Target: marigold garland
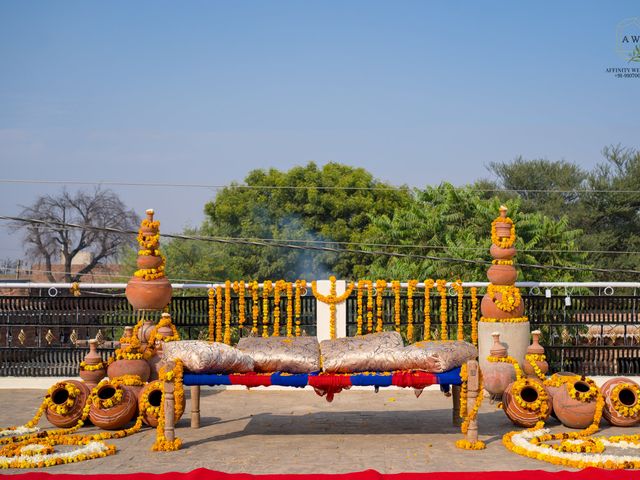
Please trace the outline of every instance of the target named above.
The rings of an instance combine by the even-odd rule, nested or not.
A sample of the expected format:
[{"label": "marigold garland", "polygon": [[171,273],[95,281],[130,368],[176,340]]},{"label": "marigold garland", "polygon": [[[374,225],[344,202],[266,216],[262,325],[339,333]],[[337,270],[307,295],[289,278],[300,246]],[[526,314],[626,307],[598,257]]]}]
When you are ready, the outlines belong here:
[{"label": "marigold garland", "polygon": [[[515,227],[514,222],[508,217],[497,217],[491,224],[491,229],[492,243],[501,248],[508,248],[512,247],[515,242],[516,238]],[[510,235],[508,238],[504,237],[499,237],[497,233],[496,223],[507,223],[511,225],[510,231]]]},{"label": "marigold garland", "polygon": [[209,322],[208,329],[208,336],[209,342],[215,342],[215,288],[208,288],[208,318]]},{"label": "marigold garland", "polygon": [[215,339],[216,342],[223,342],[223,288],[220,284],[216,288],[216,316]]},{"label": "marigold garland", "polygon": [[477,308],[478,304],[477,291],[477,287],[472,287],[471,290],[471,337],[473,345],[477,346],[478,342]]},{"label": "marigold garland", "polygon": [[356,318],[357,328],[356,335],[362,335],[363,317],[363,290],[365,285],[364,280],[358,280],[357,285],[357,314]]},{"label": "marigold garland", "polygon": [[345,301],[351,294],[355,286],[354,283],[350,283],[343,294],[339,296],[337,295],[336,284],[336,280],[335,276],[330,276],[329,280],[330,282],[330,294],[326,295],[320,294],[317,290],[317,285],[315,281],[312,282],[312,292],[316,299],[324,303],[329,305],[330,311],[330,339],[336,339],[336,315],[337,309],[336,305]]},{"label": "marigold garland", "polygon": [[286,333],[287,337],[293,337],[293,287],[291,282],[286,282],[286,290],[287,304],[286,308],[287,320]]},{"label": "marigold garland", "polygon": [[440,296],[440,322],[441,326],[440,339],[444,341],[444,340],[448,340],[447,313],[447,303],[446,298],[447,294],[446,285],[447,281],[439,278],[436,282],[436,288]]},{"label": "marigold garland", "polygon": [[375,332],[383,332],[383,299],[384,291],[387,286],[387,282],[381,279],[376,281],[376,315],[377,319]]},{"label": "marigold garland", "polygon": [[262,306],[263,326],[262,337],[268,337],[269,335],[268,331],[269,319],[269,297],[272,287],[272,282],[269,280],[265,280],[263,284],[262,301]]},{"label": "marigold garland", "polygon": [[[156,268],[143,269],[139,269],[134,272],[134,276],[146,280],[154,280],[165,276],[166,258],[160,253],[159,246],[159,233],[148,235],[143,233],[143,229],[149,229],[156,230],[160,228],[160,221],[150,221],[145,219],[141,222],[137,237],[137,240],[141,248],[139,255],[144,256],[161,257],[161,262]],[[150,210],[146,212],[152,215],[154,210]]]},{"label": "marigold garland", "polygon": [[246,305],[245,292],[246,286],[244,281],[240,280],[239,282],[234,282],[234,290],[238,295],[238,325],[241,330],[246,320]]},{"label": "marigold garland", "polygon": [[165,367],[162,367],[159,373],[159,379],[163,385],[161,402],[158,417],[158,424],[156,430],[156,440],[152,448],[155,451],[174,451],[179,450],[182,444],[181,439],[176,437],[174,440],[168,440],[164,434],[165,417],[164,412],[165,397],[164,386],[164,382],[173,381],[175,386],[174,392],[176,405],[181,405],[184,393],[183,380],[183,363],[179,360],[175,360],[175,365],[173,369],[167,371]]},{"label": "marigold garland", "polygon": [[[640,411],[640,401],[637,400],[640,398],[640,389],[638,385],[626,382],[620,382],[612,390],[609,399],[614,410],[621,415],[625,417],[632,417],[637,415]],[[630,406],[622,403],[619,397],[622,390],[631,390],[635,396],[637,402]]]},{"label": "marigold garland", "polygon": [[251,292],[252,298],[252,327],[251,331],[253,335],[258,334],[259,310],[259,286],[257,281],[253,281],[250,285]]},{"label": "marigold garland", "polygon": [[493,259],[492,262],[493,265],[513,265],[515,261],[511,260],[497,259]]},{"label": "marigold garland", "polygon": [[463,282],[459,279],[451,285],[453,287],[457,294],[457,340],[462,341],[464,340],[464,305],[463,301],[464,297],[464,293],[462,283]]},{"label": "marigold garland", "polygon": [[494,323],[525,323],[529,321],[528,316],[521,316],[523,317],[506,318],[502,319],[489,317],[481,317],[479,322]]},{"label": "marigold garland", "polygon": [[397,279],[392,282],[392,290],[394,293],[394,318],[395,328],[396,332],[400,333],[401,315],[401,298],[400,294],[401,290],[401,284]]},{"label": "marigold garland", "polygon": [[103,362],[100,362],[96,364],[87,364],[86,362],[82,361],[80,363],[80,370],[87,371],[94,371],[106,368]]},{"label": "marigold garland", "polygon": [[366,280],[367,294],[367,333],[373,333],[373,315],[374,310],[373,287],[373,282],[369,280]]},{"label": "marigold garland", "polygon": [[231,343],[231,283],[228,279],[225,283],[224,298],[225,298],[224,313],[224,331],[223,342],[228,345],[232,344]]},{"label": "marigold garland", "polygon": [[430,299],[430,292],[435,283],[433,279],[428,279],[424,281],[425,286],[424,295],[424,333],[423,337],[425,341],[429,341],[431,338],[431,322]]},{"label": "marigold garland", "polygon": [[301,292],[302,288],[306,288],[306,280],[296,280],[295,297],[295,303],[294,307],[295,313],[295,325],[296,323],[295,332],[295,336],[297,337],[301,335]]},{"label": "marigold garland", "polygon": [[545,381],[546,377],[537,364],[537,362],[542,362],[546,360],[546,356],[543,354],[525,354],[525,360],[533,369],[536,375],[540,380]]},{"label": "marigold garland", "polygon": [[[519,289],[514,286],[502,286],[489,284],[487,288],[487,293],[498,309],[504,312],[512,312],[521,304],[521,295]],[[500,300],[497,299],[496,294],[500,293],[501,296]]]},{"label": "marigold garland", "polygon": [[413,342],[414,336],[414,301],[413,297],[418,281],[416,280],[409,280],[407,288],[407,339],[409,343]]},{"label": "marigold garland", "polygon": [[[461,378],[460,409],[460,416],[463,420],[461,427],[461,433],[467,434],[470,422],[476,419],[478,412],[483,400],[483,380],[481,371],[478,369],[479,380],[478,389],[478,393],[471,411],[469,413],[467,404],[468,384],[468,372],[466,363],[461,366],[460,374]],[[487,447],[483,441],[477,440],[474,442],[464,439],[455,442],[457,448],[469,450],[481,450]]]},{"label": "marigold garland", "polygon": [[[589,378],[584,377],[580,377],[580,379],[576,381],[572,382],[565,382],[565,386],[567,389],[570,397],[581,402],[587,402],[597,397],[599,393],[599,389],[593,380]],[[588,390],[585,392],[579,391],[575,386],[578,382],[582,383],[588,386]]]},{"label": "marigold garland", "polygon": [[281,297],[281,293],[285,288],[285,284],[284,280],[279,280],[275,282],[274,293],[274,299],[273,322],[273,331],[272,336],[279,336],[280,334],[281,307],[280,306]]}]

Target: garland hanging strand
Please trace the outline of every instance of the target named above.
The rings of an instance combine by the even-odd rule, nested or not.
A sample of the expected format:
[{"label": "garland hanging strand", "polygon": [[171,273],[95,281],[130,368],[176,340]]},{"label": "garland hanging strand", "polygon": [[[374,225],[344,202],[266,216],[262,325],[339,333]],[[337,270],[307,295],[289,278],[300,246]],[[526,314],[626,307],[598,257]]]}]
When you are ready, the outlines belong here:
[{"label": "garland hanging strand", "polygon": [[453,283],[453,287],[457,294],[457,341],[464,341],[464,302],[463,304],[464,297],[464,293],[461,279],[457,281]]},{"label": "garland hanging strand", "polygon": [[223,318],[222,312],[223,306],[223,287],[219,285],[216,289],[216,329],[215,342],[223,342],[223,330],[222,326]]},{"label": "garland hanging strand", "polygon": [[383,331],[383,297],[384,291],[387,286],[387,282],[381,279],[376,281],[376,288],[377,292],[376,299],[376,318],[377,316],[376,331],[378,333]]},{"label": "garland hanging strand", "polygon": [[285,288],[285,284],[284,280],[277,280],[274,287],[274,299],[273,322],[273,331],[272,336],[280,336],[281,305],[280,307],[281,293]]},{"label": "garland hanging strand", "polygon": [[473,345],[477,346],[478,342],[478,336],[477,313],[477,307],[478,303],[477,294],[477,288],[472,286],[471,291],[471,333],[472,341]]},{"label": "garland hanging strand", "polygon": [[367,333],[373,333],[373,309],[374,305],[373,296],[373,285],[372,281],[368,280],[365,282],[367,289]]},{"label": "garland hanging strand", "polygon": [[225,295],[224,318],[225,323],[224,328],[224,336],[223,340],[225,344],[230,345],[231,343],[231,283],[228,279],[225,283]]},{"label": "garland hanging strand", "polygon": [[358,280],[357,285],[357,330],[356,335],[362,335],[363,317],[363,294],[364,280]]},{"label": "garland hanging strand", "polygon": [[444,341],[448,339],[447,314],[447,299],[446,280],[440,279],[436,281],[436,288],[439,293],[440,297],[440,320],[441,326],[440,339]]},{"label": "garland hanging strand", "polygon": [[413,342],[414,334],[414,301],[413,297],[418,280],[408,280],[407,295],[407,339],[409,343]]},{"label": "garland hanging strand", "polygon": [[298,337],[301,335],[301,289],[306,287],[306,280],[296,280],[295,299],[295,321],[296,325],[295,330],[295,336]]},{"label": "garland hanging strand", "polygon": [[267,338],[269,335],[268,331],[269,317],[269,295],[272,288],[272,282],[269,280],[265,280],[263,284],[262,303],[263,328],[262,337]]},{"label": "garland hanging strand", "polygon": [[425,286],[424,295],[424,332],[423,337],[425,341],[429,341],[431,338],[431,317],[430,296],[430,292],[433,287],[435,282],[431,278],[424,281]]},{"label": "garland hanging strand", "polygon": [[334,275],[329,278],[330,282],[330,294],[326,295],[320,294],[317,290],[317,285],[315,281],[312,282],[312,292],[316,299],[329,305],[330,311],[330,339],[336,339],[336,313],[337,309],[336,305],[345,301],[350,296],[356,284],[351,283],[347,286],[345,292],[338,297],[336,287],[336,279]]},{"label": "garland hanging strand", "polygon": [[251,333],[255,335],[258,334],[259,310],[259,287],[258,282],[254,280],[250,285],[252,298],[252,326]]},{"label": "garland hanging strand", "polygon": [[238,282],[234,282],[233,289],[237,293],[238,297],[238,321],[239,329],[242,329],[246,320],[246,309],[245,288],[245,283],[242,279]]},{"label": "garland hanging strand", "polygon": [[397,279],[392,282],[392,289],[394,293],[394,318],[395,328],[396,332],[400,333],[400,328],[401,318],[400,314],[401,306],[401,294],[400,296],[401,287],[400,283]]},{"label": "garland hanging strand", "polygon": [[293,337],[293,287],[291,282],[286,282],[286,290],[287,304],[286,308],[287,316],[287,320],[286,333],[287,337]]},{"label": "garland hanging strand", "polygon": [[215,341],[214,331],[215,333],[215,302],[214,298],[215,294],[215,290],[212,288],[208,288],[208,315],[209,319],[208,332],[208,337],[210,343]]}]

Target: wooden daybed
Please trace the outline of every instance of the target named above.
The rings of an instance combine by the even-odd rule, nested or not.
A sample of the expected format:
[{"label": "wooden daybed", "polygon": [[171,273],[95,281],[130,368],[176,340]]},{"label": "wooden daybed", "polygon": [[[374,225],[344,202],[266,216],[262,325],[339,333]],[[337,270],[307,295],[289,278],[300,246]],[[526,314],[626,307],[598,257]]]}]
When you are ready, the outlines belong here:
[{"label": "wooden daybed", "polygon": [[[270,374],[247,373],[241,374],[213,374],[184,372],[183,383],[185,387],[189,386],[191,390],[191,428],[200,428],[200,386],[239,385],[250,387],[277,385],[298,388],[303,388],[308,385],[327,396],[329,401],[335,393],[351,386],[371,386],[375,388],[394,386],[421,389],[431,385],[439,384],[445,393],[452,389],[453,408],[452,417],[455,425],[460,425],[460,398],[462,381],[459,368],[441,373],[430,373],[419,371],[337,374],[316,373],[312,374],[287,374],[278,372]],[[175,436],[174,412],[175,406],[174,392],[175,388],[173,381],[165,381],[164,387],[165,393],[165,429],[164,433],[167,440],[173,440]],[[467,361],[467,404],[471,409],[479,393],[479,369],[477,360]],[[465,438],[471,442],[477,442],[477,420],[471,419]]]}]

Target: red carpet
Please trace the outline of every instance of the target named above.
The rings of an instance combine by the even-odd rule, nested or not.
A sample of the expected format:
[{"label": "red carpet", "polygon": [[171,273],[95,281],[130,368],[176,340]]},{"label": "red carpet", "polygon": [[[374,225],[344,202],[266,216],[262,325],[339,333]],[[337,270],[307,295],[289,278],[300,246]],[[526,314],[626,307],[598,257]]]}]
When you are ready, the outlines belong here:
[{"label": "red carpet", "polygon": [[287,474],[255,475],[242,473],[238,474],[231,474],[203,469],[199,469],[186,473],[168,473],[156,474],[144,473],[101,475],[63,474],[54,474],[42,472],[36,472],[13,475],[22,480],[48,479],[53,480],[106,480],[110,479],[121,480],[302,480],[311,479],[334,480],[484,480],[632,480],[640,480],[640,471],[610,470],[603,470],[590,468],[576,472],[552,472],[537,470],[507,471],[457,472],[410,473],[388,474],[381,474],[374,470],[345,474]]}]

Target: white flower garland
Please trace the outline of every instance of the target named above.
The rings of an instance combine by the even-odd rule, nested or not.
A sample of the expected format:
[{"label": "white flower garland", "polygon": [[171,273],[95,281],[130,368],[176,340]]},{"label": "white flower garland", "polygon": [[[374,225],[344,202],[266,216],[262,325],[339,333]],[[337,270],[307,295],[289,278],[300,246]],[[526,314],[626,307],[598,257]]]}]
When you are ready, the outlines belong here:
[{"label": "white flower garland", "polygon": [[0,437],[11,436],[19,436],[37,432],[40,431],[40,428],[36,427],[31,428],[23,426],[20,426],[13,429],[0,429]]},{"label": "white flower garland", "polygon": [[[5,464],[18,464],[22,462],[35,463],[43,462],[47,463],[61,458],[65,458],[71,461],[75,458],[82,455],[93,455],[108,451],[108,447],[103,441],[92,441],[87,444],[76,449],[60,452],[56,452],[48,454],[29,454],[29,453],[13,457],[0,456],[0,465]],[[23,447],[27,453],[30,450],[37,450],[38,445],[31,445],[30,448]]]}]

